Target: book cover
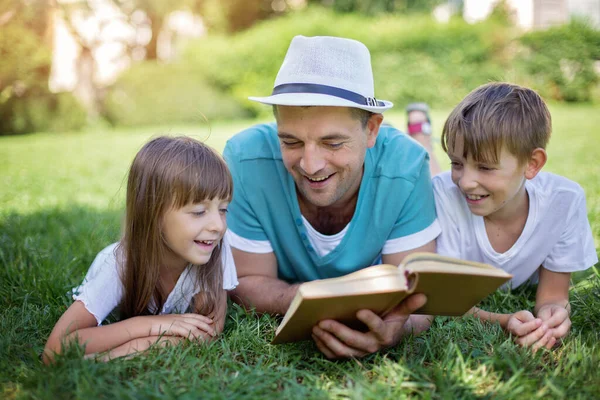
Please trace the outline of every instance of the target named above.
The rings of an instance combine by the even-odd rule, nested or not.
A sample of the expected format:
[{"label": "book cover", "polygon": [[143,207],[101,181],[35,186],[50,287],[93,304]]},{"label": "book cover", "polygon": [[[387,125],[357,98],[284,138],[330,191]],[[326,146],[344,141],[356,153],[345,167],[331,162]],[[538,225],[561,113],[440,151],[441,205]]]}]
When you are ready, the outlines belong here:
[{"label": "book cover", "polygon": [[368,267],[345,276],[303,283],[299,288],[277,331],[272,343],[276,344],[310,339],[313,326],[323,319],[334,319],[354,329],[366,331],[366,326],[355,318],[356,312],[362,309],[368,309],[383,317],[411,293],[424,293],[428,299],[426,305],[416,312],[422,314],[456,316],[462,315],[510,279],[512,275],[490,265],[466,261],[430,253],[413,253],[405,258],[400,266],[385,264]]}]

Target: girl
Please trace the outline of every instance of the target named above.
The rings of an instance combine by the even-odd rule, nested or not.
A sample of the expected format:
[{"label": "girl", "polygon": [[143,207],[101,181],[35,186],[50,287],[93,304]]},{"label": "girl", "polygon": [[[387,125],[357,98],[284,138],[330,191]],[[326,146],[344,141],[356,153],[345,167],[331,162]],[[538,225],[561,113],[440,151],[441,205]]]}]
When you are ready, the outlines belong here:
[{"label": "girl", "polygon": [[[226,312],[226,290],[231,290],[238,284],[230,248],[222,239],[226,230],[226,218],[227,207],[232,195],[232,180],[228,168],[220,156],[206,145],[187,137],[159,137],[150,141],[138,152],[130,168],[127,187],[124,233],[120,242],[111,245],[100,252],[92,264],[82,284],[74,290],[74,302],[57,322],[45,346],[43,358],[46,363],[51,362],[56,354],[61,352],[63,344],[74,342],[84,345],[86,355],[106,352],[105,359],[122,356],[147,349],[153,343],[177,343],[184,339],[209,340],[222,331]],[[121,321],[105,326],[100,325],[108,314],[119,305]]]}]

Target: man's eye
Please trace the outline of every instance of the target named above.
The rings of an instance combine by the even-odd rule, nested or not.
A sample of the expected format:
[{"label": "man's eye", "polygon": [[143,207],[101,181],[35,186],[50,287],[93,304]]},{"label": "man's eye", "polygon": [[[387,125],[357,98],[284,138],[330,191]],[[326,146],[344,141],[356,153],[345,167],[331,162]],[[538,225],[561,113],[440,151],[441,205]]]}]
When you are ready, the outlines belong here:
[{"label": "man's eye", "polygon": [[336,143],[326,143],[326,146],[332,149],[337,149],[342,147],[343,143],[339,142],[334,142]]},{"label": "man's eye", "polygon": [[283,144],[288,147],[293,147],[299,145],[300,142],[296,141],[282,141]]}]

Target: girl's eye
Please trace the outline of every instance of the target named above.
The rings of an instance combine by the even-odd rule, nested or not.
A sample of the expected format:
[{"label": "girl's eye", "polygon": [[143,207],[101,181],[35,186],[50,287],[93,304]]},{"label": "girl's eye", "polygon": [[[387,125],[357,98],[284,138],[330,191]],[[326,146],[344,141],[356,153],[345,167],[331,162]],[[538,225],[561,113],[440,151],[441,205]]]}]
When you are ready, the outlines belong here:
[{"label": "girl's eye", "polygon": [[226,208],[221,208],[219,211],[223,214],[224,214],[228,213],[228,209]]},{"label": "girl's eye", "polygon": [[205,211],[193,211],[192,214],[196,216],[201,216],[205,214]]},{"label": "girl's eye", "polygon": [[482,165],[478,167],[480,168],[478,169],[485,171],[490,171],[494,169],[494,168],[489,166],[483,165]]},{"label": "girl's eye", "polygon": [[450,163],[452,168],[457,168],[461,166],[461,163],[455,161],[451,161],[451,163]]}]

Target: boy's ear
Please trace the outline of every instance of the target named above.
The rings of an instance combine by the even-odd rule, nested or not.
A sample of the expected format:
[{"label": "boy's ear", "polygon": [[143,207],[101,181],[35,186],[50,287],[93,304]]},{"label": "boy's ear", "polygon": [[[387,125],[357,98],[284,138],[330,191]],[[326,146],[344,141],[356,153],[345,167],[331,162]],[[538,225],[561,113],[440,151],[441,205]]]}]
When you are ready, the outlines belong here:
[{"label": "boy's ear", "polygon": [[532,153],[527,163],[525,171],[525,175],[526,179],[532,179],[536,176],[546,163],[547,159],[547,154],[545,150],[541,148],[536,148]]}]

